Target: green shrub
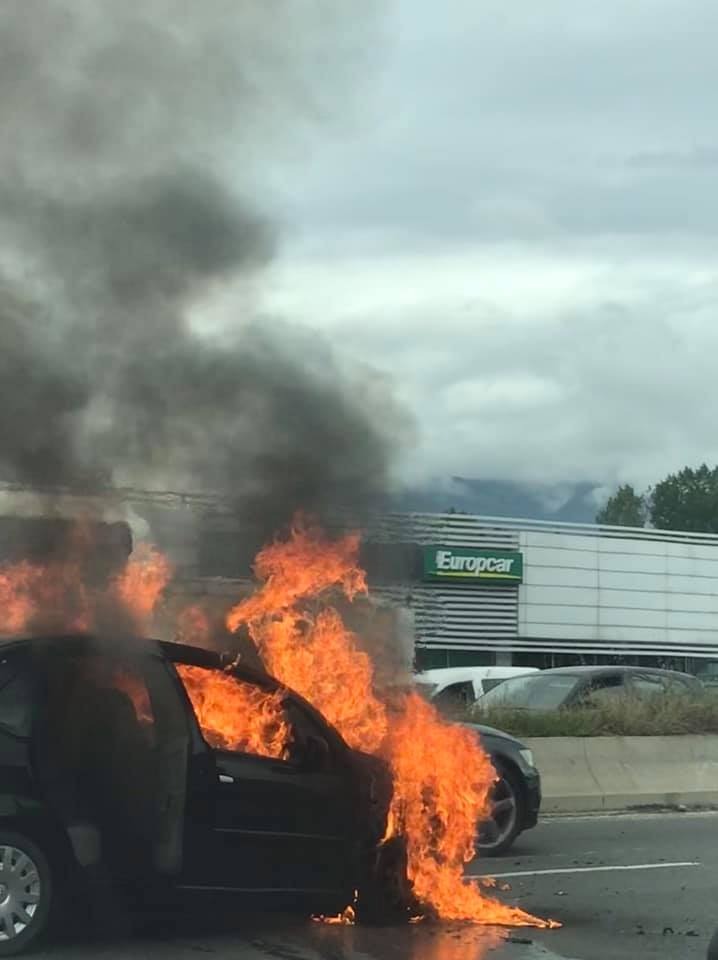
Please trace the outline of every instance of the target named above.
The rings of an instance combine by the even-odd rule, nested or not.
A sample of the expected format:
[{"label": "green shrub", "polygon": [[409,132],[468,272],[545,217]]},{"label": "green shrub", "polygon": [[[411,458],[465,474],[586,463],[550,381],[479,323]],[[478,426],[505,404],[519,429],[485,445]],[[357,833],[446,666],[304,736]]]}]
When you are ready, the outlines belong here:
[{"label": "green shrub", "polygon": [[464,716],[467,721],[491,726],[519,737],[660,736],[698,734],[718,734],[718,695],[709,691],[705,696],[697,700],[679,696],[658,696],[647,698],[625,697],[596,706],[585,706],[549,712],[538,712],[498,707],[483,711],[478,703]]}]

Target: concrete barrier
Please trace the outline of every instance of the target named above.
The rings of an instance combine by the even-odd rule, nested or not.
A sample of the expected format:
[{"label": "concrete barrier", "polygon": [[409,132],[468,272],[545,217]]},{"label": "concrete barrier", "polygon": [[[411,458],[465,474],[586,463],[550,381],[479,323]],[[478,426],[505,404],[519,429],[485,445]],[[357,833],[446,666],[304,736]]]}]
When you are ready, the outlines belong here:
[{"label": "concrete barrier", "polygon": [[561,738],[533,738],[526,741],[533,751],[542,777],[544,799],[543,813],[613,811],[652,806],[718,806],[718,736],[706,736]]}]

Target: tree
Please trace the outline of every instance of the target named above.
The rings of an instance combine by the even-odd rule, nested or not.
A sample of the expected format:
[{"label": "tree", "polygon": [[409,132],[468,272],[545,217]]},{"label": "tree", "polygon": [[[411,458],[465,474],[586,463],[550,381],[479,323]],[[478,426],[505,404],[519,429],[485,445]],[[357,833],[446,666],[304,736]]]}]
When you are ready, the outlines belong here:
[{"label": "tree", "polygon": [[710,468],[704,463],[696,469],[686,467],[678,473],[670,475],[656,485],[650,493],[649,509],[652,525],[658,528],[691,532],[718,533],[718,467]]},{"label": "tree", "polygon": [[637,494],[631,484],[621,485],[596,516],[596,523],[603,525],[610,525],[640,527],[645,526],[648,513],[648,509],[645,496]]}]

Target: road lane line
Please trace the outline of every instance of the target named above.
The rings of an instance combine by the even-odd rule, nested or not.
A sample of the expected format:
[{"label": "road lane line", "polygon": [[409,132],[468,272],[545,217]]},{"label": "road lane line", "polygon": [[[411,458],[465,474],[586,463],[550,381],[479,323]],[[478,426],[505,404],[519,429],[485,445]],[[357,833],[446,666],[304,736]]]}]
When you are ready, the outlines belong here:
[{"label": "road lane line", "polygon": [[628,812],[624,811],[612,811],[581,814],[577,813],[570,814],[552,813],[542,814],[539,821],[542,826],[550,826],[569,823],[583,823],[591,821],[628,821],[677,820],[714,819],[718,817],[718,810],[693,810],[689,809],[684,811],[670,810],[645,812],[637,811]]},{"label": "road lane line", "polygon": [[497,879],[523,877],[557,875],[581,873],[593,873],[615,871],[633,871],[672,868],[695,867],[702,865],[699,861],[685,861],[687,862],[656,863],[627,865],[619,865],[561,868],[507,872],[503,873],[477,874],[472,873],[466,874],[467,878],[478,879]]}]

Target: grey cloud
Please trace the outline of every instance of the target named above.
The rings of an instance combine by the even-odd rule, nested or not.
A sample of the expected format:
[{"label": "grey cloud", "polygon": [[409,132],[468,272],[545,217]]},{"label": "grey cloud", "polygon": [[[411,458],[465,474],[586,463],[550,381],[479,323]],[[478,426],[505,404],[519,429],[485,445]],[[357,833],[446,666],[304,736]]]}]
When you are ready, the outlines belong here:
[{"label": "grey cloud", "polygon": [[[343,148],[334,146],[309,170],[301,195],[287,196],[287,216],[330,233],[382,229],[405,249],[453,242],[521,240],[537,245],[564,235],[650,232],[656,235],[694,229],[712,235],[716,218],[709,184],[693,175],[699,169],[712,170],[712,150],[698,146],[706,141],[706,98],[718,81],[718,67],[712,47],[718,12],[707,0],[686,7],[677,0],[614,2],[592,11],[563,0],[536,9],[526,4],[508,7],[493,0],[455,0],[441,8],[426,0],[402,0],[396,13],[393,56],[378,73],[373,120]],[[661,183],[648,174],[664,168],[661,157],[670,158],[672,179]]]},{"label": "grey cloud", "polygon": [[629,166],[642,170],[663,172],[684,169],[700,171],[704,169],[711,172],[718,166],[718,147],[699,147],[685,150],[657,150],[640,152],[629,157],[627,162]]},{"label": "grey cloud", "polygon": [[[718,298],[718,279],[683,285],[678,269],[659,284],[645,287],[646,262],[642,261],[629,271],[610,263],[584,283],[580,301],[554,310],[537,300],[534,317],[517,290],[516,311],[507,306],[508,294],[494,306],[487,300],[467,310],[450,298],[442,311],[413,306],[396,309],[386,326],[374,325],[359,338],[343,328],[349,350],[363,349],[371,359],[389,355],[421,426],[422,447],[407,469],[415,477],[457,475],[534,482],[588,481],[650,483],[672,469],[697,460],[718,458],[718,403],[711,390],[718,347],[718,330],[712,318]],[[403,332],[406,349],[397,346]]]},{"label": "grey cloud", "polygon": [[[0,9],[0,27],[9,56],[0,79],[0,203],[2,275],[0,306],[0,370],[8,400],[0,409],[3,475],[38,484],[116,482],[211,488],[236,496],[245,519],[268,536],[299,508],[321,515],[344,505],[361,509],[382,493],[407,424],[388,383],[337,359],[330,344],[312,330],[255,315],[251,293],[275,247],[276,225],[265,217],[257,171],[261,156],[273,157],[325,113],[330,78],[335,112],[345,109],[340,80],[352,77],[349,53],[373,15],[370,3],[359,18],[354,3],[259,4],[220,0],[195,5],[159,0],[122,8],[112,0],[48,0],[35,4],[12,0]],[[199,333],[195,313],[217,287],[233,279],[247,292],[250,310],[213,335]],[[314,61],[322,49],[326,55],[319,72]]]},{"label": "grey cloud", "polygon": [[[407,468],[419,472],[544,479],[628,480],[642,485],[687,462],[718,459],[718,408],[711,392],[717,348],[718,281],[713,257],[718,214],[715,185],[716,153],[707,109],[718,75],[714,46],[718,8],[704,0],[687,7],[678,0],[629,0],[591,8],[564,0],[539,5],[459,0],[440,6],[425,0],[400,0],[394,18],[394,55],[377,70],[373,120],[351,142],[328,149],[307,172],[301,193],[286,189],[283,208],[303,256],[331,262],[333,277],[345,276],[348,301],[356,289],[376,286],[380,293],[363,306],[330,305],[325,325],[338,331],[345,348],[398,371],[403,393],[418,415],[424,442]],[[501,293],[492,293],[492,270],[501,273]],[[513,274],[501,258],[510,250]],[[513,389],[512,403],[498,402]]]}]

